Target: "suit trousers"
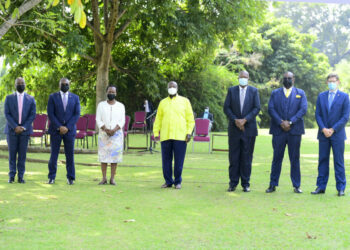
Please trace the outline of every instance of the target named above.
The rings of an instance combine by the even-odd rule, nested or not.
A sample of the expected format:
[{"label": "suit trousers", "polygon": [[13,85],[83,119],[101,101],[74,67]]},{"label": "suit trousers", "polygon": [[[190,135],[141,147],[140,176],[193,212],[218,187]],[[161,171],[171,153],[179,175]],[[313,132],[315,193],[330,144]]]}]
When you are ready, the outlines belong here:
[{"label": "suit trousers", "polygon": [[329,176],[329,166],[330,150],[332,147],[335,175],[336,183],[336,187],[338,191],[344,191],[346,186],[346,181],[344,161],[344,151],[345,145],[344,140],[333,140],[328,138],[319,140],[319,163],[318,168],[317,187],[323,190],[326,190],[328,180]]},{"label": "suit trousers", "polygon": [[73,135],[60,135],[59,133],[55,133],[50,135],[51,147],[51,154],[48,166],[49,170],[48,178],[51,179],[55,179],[57,170],[57,162],[60,149],[61,142],[63,139],[64,145],[64,149],[66,158],[66,162],[67,178],[70,179],[75,180],[75,176],[74,155],[74,148],[75,136]]},{"label": "suit trousers", "polygon": [[[183,168],[184,160],[186,153],[187,144],[185,141],[173,140],[171,140],[161,141],[162,161],[163,174],[166,184],[171,185],[176,184],[174,185],[181,184],[182,180],[182,176],[181,178]],[[172,161],[174,157],[174,174],[175,180],[173,180],[172,171]]]},{"label": "suit trousers", "polygon": [[256,136],[243,136],[245,135],[237,136],[229,135],[229,175],[230,181],[229,186],[233,187],[237,186],[239,182],[239,179],[241,179],[241,187],[250,187],[250,179],[252,166],[252,162],[255,143]]},{"label": "suit trousers", "polygon": [[[14,178],[16,174],[16,173],[18,169],[18,176],[19,178],[23,178],[25,171],[25,166],[26,156],[29,138],[29,135],[19,135],[7,134],[7,140],[9,152],[9,177]],[[18,160],[16,163],[17,157],[18,154]]]},{"label": "suit trousers", "polygon": [[300,164],[300,153],[301,135],[292,135],[287,132],[283,132],[278,135],[273,135],[272,141],[274,153],[273,151],[273,160],[271,169],[270,182],[270,186],[278,186],[284,154],[286,145],[288,145],[288,151],[290,163],[291,165],[290,176],[293,186],[294,187],[299,188],[301,183]]}]

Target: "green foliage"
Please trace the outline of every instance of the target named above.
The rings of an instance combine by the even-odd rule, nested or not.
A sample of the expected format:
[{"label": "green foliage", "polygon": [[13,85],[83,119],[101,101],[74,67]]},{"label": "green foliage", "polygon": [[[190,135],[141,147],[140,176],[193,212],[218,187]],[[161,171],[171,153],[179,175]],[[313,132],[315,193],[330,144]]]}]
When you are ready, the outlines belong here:
[{"label": "green foliage", "polygon": [[349,5],[327,4],[293,3],[282,3],[275,11],[276,16],[281,17],[290,18],[294,27],[303,33],[315,34],[316,36],[313,46],[328,56],[330,64],[333,66],[338,63],[343,59],[349,59],[350,55],[350,49],[348,41],[350,40],[350,9]]},{"label": "green foliage", "polygon": [[348,92],[350,92],[350,76],[349,72],[350,66],[350,62],[347,60],[342,60],[339,64],[335,65],[335,72],[339,75],[341,83],[340,88],[345,91]]}]

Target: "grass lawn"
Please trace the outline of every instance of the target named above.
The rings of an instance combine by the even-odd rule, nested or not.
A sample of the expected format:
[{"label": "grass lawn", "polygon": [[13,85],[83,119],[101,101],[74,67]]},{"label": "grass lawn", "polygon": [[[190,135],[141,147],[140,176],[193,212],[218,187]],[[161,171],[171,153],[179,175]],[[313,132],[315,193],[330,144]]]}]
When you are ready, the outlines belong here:
[{"label": "grass lawn", "polygon": [[[337,197],[332,163],[329,184],[325,195],[313,196],[309,193],[315,189],[317,170],[318,145],[312,136],[313,131],[308,132],[302,141],[301,158],[302,186],[303,194],[294,194],[289,176],[289,161],[286,155],[283,165],[280,184],[275,193],[265,195],[265,190],[268,186],[272,154],[271,138],[264,129],[259,135],[256,142],[251,180],[251,193],[243,193],[240,187],[234,193],[227,193],[228,181],[228,152],[207,153],[207,144],[196,144],[195,153],[191,153],[193,145],[189,144],[183,173],[183,188],[180,190],[159,188],[164,181],[162,177],[160,153],[151,154],[127,153],[117,171],[117,186],[97,186],[101,175],[99,167],[76,166],[77,181],[72,187],[66,184],[64,165],[60,164],[55,185],[47,185],[47,164],[27,163],[26,184],[7,184],[8,161],[0,158],[0,249],[100,249],[104,248],[141,249],[177,249],[181,248],[204,249],[254,248],[277,249],[339,249],[350,248],[350,192],[344,197]],[[76,163],[97,163],[97,155],[76,155],[75,159]],[[43,159],[48,160],[50,154],[28,154],[28,158]],[[215,138],[216,143],[223,147],[227,146],[227,137]],[[346,167],[350,163],[349,145],[346,145]],[[133,138],[141,145],[143,138]]]}]

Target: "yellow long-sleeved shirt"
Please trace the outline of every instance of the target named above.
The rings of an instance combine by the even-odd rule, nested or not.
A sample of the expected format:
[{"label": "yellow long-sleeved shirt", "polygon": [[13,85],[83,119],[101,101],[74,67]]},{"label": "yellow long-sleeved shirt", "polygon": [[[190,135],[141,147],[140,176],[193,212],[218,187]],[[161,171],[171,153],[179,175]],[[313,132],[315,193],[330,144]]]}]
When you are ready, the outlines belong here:
[{"label": "yellow long-sleeved shirt", "polygon": [[160,131],[160,141],[171,140],[175,140],[186,141],[186,135],[192,133],[194,126],[194,118],[192,108],[190,101],[187,98],[177,95],[172,98],[168,97],[163,99],[159,104],[156,117],[153,128],[154,137],[158,137]]}]

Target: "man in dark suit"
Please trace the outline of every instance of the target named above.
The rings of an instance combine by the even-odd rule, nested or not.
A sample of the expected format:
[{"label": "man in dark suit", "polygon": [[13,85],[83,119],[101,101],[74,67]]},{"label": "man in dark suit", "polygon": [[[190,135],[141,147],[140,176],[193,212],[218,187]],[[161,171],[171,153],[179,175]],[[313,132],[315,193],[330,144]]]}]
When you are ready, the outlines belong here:
[{"label": "man in dark suit", "polygon": [[318,133],[319,147],[318,177],[317,180],[317,189],[311,194],[320,194],[325,193],[329,175],[329,168],[330,148],[332,148],[333,154],[336,183],[336,187],[338,191],[338,196],[344,196],[345,194],[346,181],[344,161],[344,142],[346,138],[345,126],[349,119],[349,95],[337,89],[340,83],[338,74],[330,74],[327,78],[327,82],[329,90],[324,92],[320,93],[317,100],[315,117],[319,127]]},{"label": "man in dark suit", "polygon": [[266,192],[267,193],[275,192],[277,186],[278,186],[282,163],[286,145],[288,145],[288,151],[291,164],[291,179],[295,193],[302,193],[300,186],[301,181],[300,168],[300,153],[301,135],[305,133],[303,117],[307,111],[307,99],[303,90],[293,87],[294,83],[294,75],[291,71],[284,74],[283,83],[284,87],[272,91],[268,106],[268,111],[271,117],[270,130],[270,134],[272,134],[273,156],[270,179],[270,184]]},{"label": "man in dark suit", "polygon": [[59,83],[60,91],[50,95],[47,108],[47,111],[50,122],[49,130],[51,145],[51,155],[48,166],[49,170],[48,178],[49,178],[48,184],[54,184],[57,170],[57,161],[61,143],[63,139],[66,159],[67,181],[69,185],[74,184],[75,177],[74,154],[74,146],[76,131],[76,124],[80,116],[80,102],[78,96],[68,91],[70,84],[69,80],[66,78],[62,78]]},{"label": "man in dark suit", "polygon": [[[33,97],[24,92],[25,88],[25,83],[24,78],[20,77],[15,80],[16,93],[6,96],[4,112],[6,119],[5,134],[7,134],[7,139],[9,155],[9,183],[13,183],[15,178],[16,172],[18,169],[18,183],[25,183],[24,177],[26,156],[29,138],[31,133],[33,132],[32,125],[36,115],[36,104]],[[17,154],[18,156],[18,160],[16,165]]]},{"label": "man in dark suit", "polygon": [[250,180],[252,161],[255,142],[257,131],[256,117],[260,110],[260,102],[258,90],[254,87],[248,85],[249,74],[246,70],[239,73],[239,86],[236,86],[229,88],[224,105],[224,111],[229,120],[228,130],[229,142],[229,176],[230,180],[228,192],[234,192],[241,178],[241,184],[244,192],[250,192]]},{"label": "man in dark suit", "polygon": [[[141,110],[144,110],[146,113],[146,118],[150,116],[154,111],[154,109],[151,101],[150,101],[146,99],[145,98],[143,105],[141,106]],[[147,131],[151,131],[152,119],[153,121],[154,117],[149,117],[151,118],[146,119]]]}]

